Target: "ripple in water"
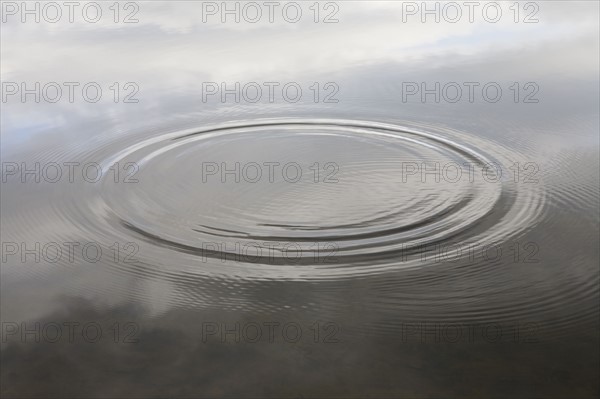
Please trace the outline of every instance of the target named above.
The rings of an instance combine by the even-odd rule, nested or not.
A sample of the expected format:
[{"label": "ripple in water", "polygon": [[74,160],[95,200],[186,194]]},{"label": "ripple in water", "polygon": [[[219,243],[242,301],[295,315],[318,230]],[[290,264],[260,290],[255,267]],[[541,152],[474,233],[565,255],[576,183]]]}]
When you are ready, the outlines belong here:
[{"label": "ripple in water", "polygon": [[[597,266],[586,255],[586,247],[565,251],[564,236],[555,233],[572,225],[565,202],[589,208],[598,202],[597,193],[584,184],[566,184],[559,176],[540,173],[537,185],[514,179],[512,165],[531,161],[525,154],[482,137],[437,126],[326,119],[269,119],[237,122],[166,133],[143,131],[98,138],[93,145],[70,143],[29,155],[39,161],[101,163],[105,170],[98,184],[16,184],[3,191],[3,206],[14,211],[3,217],[3,228],[11,232],[4,240],[19,242],[98,242],[106,251],[101,262],[91,263],[76,253],[74,263],[63,256],[58,263],[3,264],[4,287],[18,290],[22,281],[37,281],[44,291],[71,292],[86,298],[140,303],[157,313],[172,307],[258,312],[262,314],[310,313],[316,318],[343,314],[360,324],[345,326],[345,332],[397,334],[404,322],[514,323],[518,321],[542,323],[544,334],[557,335],[572,329],[597,326]],[[223,180],[218,172],[203,179],[202,164],[233,169],[237,161],[241,165],[279,163],[270,180],[268,168],[262,167],[263,176],[253,183],[230,174]],[[506,250],[500,259],[471,259],[469,252],[451,252],[451,260],[437,260],[434,251],[459,244],[477,248],[495,244]],[[509,247],[518,241],[539,243],[540,263],[515,263]],[[470,164],[474,174],[464,167],[460,179],[451,167],[436,181],[435,173],[424,176],[408,168],[436,163],[441,166]],[[500,178],[484,178],[483,169],[493,163],[503,172]],[[303,172],[299,179],[292,167],[284,177],[283,165],[295,162]],[[139,245],[131,263],[123,258],[132,252],[127,243]],[[123,247],[120,259],[113,259],[115,241]],[[597,234],[597,222],[591,220],[584,230]],[[114,181],[114,164],[119,164],[119,184]],[[140,166],[133,177],[129,161]],[[571,242],[581,242],[575,227]],[[245,177],[257,177],[250,169]]]},{"label": "ripple in water", "polygon": [[[121,242],[140,242],[141,269],[118,266],[121,271],[152,274],[159,271],[187,279],[195,275],[259,279],[283,279],[304,280],[340,278],[381,273],[396,269],[433,266],[422,261],[422,253],[437,244],[468,242],[473,245],[500,243],[535,224],[543,206],[543,193],[531,185],[525,187],[510,174],[510,166],[521,160],[518,154],[497,144],[456,131],[425,126],[402,127],[393,124],[348,120],[269,119],[231,123],[161,135],[124,147],[103,148],[102,152],[117,154],[104,159],[104,169],[133,162],[139,166],[135,184],[115,185],[109,172],[102,184],[90,186],[83,202],[89,209],[75,209],[79,215],[87,218],[95,236],[118,237]],[[427,173],[436,163],[440,166],[437,172]],[[239,162],[236,182],[235,166]]]}]

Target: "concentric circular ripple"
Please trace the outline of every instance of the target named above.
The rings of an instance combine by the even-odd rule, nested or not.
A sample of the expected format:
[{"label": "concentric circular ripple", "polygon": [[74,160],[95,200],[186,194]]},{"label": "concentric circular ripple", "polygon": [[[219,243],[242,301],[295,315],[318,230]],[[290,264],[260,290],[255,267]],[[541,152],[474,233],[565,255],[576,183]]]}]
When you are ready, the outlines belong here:
[{"label": "concentric circular ripple", "polygon": [[294,279],[335,278],[384,272],[392,269],[425,266],[422,253],[445,244],[467,242],[475,246],[500,242],[530,226],[540,212],[543,196],[535,190],[523,190],[510,173],[510,166],[516,161],[514,150],[506,157],[502,147],[459,132],[423,126],[409,128],[385,123],[345,120],[297,120],[285,119],[238,122],[166,134],[138,142],[105,159],[103,167],[130,165],[132,184],[117,185],[109,178],[92,188],[88,205],[92,206],[90,225],[109,236],[142,243],[138,255],[142,263],[175,274],[226,275],[244,278]]}]

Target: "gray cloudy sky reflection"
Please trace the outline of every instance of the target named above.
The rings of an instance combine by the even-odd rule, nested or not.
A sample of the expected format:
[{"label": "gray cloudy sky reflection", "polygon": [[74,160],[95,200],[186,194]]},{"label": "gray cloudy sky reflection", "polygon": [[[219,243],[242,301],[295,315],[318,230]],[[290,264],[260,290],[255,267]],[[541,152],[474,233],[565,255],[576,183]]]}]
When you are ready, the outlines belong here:
[{"label": "gray cloudy sky reflection", "polygon": [[[599,50],[598,1],[539,1],[538,23],[514,23],[509,2],[500,2],[505,16],[495,25],[476,15],[475,23],[421,23],[416,15],[403,22],[400,1],[339,1],[338,24],[313,23],[311,13],[295,25],[276,17],[276,23],[220,23],[217,16],[203,24],[201,1],[140,1],[136,24],[114,24],[109,15],[99,23],[21,23],[16,16],[1,24],[0,77],[3,83],[96,82],[104,89],[101,101],[89,104],[77,93],[75,102],[21,102],[18,94],[3,102],[0,124],[3,161],[102,161],[145,141],[173,132],[215,124],[270,118],[352,119],[418,127],[451,138],[466,138],[464,145],[505,161],[536,162],[541,184],[510,187],[498,203],[492,225],[511,226],[504,209],[525,209],[513,226],[521,229],[511,238],[540,245],[540,264],[467,262],[346,275],[353,267],[330,268],[349,278],[302,280],[316,268],[200,263],[195,256],[146,241],[112,218],[120,210],[142,226],[161,229],[187,243],[198,236],[180,234],[172,222],[183,208],[194,223],[210,211],[229,210],[230,224],[268,216],[281,220],[319,221],[333,215],[338,222],[403,206],[424,192],[420,205],[444,192],[462,196],[456,185],[424,190],[394,184],[393,161],[422,153],[390,142],[370,142],[366,136],[348,143],[302,140],[302,134],[270,142],[280,131],[264,131],[250,143],[216,140],[209,152],[200,142],[171,152],[178,155],[149,165],[145,183],[129,186],[22,184],[14,178],[2,186],[2,240],[15,242],[82,241],[139,241],[141,266],[132,267],[114,262],[55,264],[20,262],[18,256],[1,265],[2,320],[56,321],[102,319],[136,320],[142,329],[140,346],[112,346],[106,351],[83,346],[2,345],[2,395],[43,396],[51,391],[82,398],[81,385],[98,396],[233,396],[365,396],[379,393],[388,397],[515,396],[596,396],[597,350],[598,212]],[[340,157],[340,183],[319,191],[285,187],[263,192],[241,185],[243,193],[230,194],[219,182],[203,186],[194,174],[202,156],[233,160],[247,156],[261,157]],[[342,327],[341,346],[281,345],[208,346],[202,343],[197,331],[203,320],[272,321],[334,321]],[[540,322],[542,346],[477,345],[408,346],[399,340],[398,329],[405,322],[455,319],[459,321]],[[203,82],[247,83],[253,82],[298,82],[304,91],[301,101],[247,102],[219,101],[218,95],[203,103]],[[418,95],[402,101],[405,82],[459,82],[498,83],[504,90],[502,101],[421,102]],[[139,103],[114,102],[109,87],[115,82],[137,84]],[[537,103],[513,103],[510,87],[515,82],[537,84]],[[336,102],[314,102],[310,85],[337,84]],[[497,192],[485,185],[475,213],[481,215]],[[373,185],[370,190],[353,190],[353,176]],[[525,193],[523,204],[510,196]],[[401,216],[401,225],[415,214]],[[303,2],[305,13],[313,2]]]},{"label": "gray cloudy sky reflection", "polygon": [[[25,126],[38,126],[44,122],[51,126],[73,118],[94,116],[100,108],[107,115],[139,117],[148,109],[159,111],[182,95],[188,98],[188,105],[178,103],[178,112],[196,111],[201,97],[201,83],[207,81],[224,82],[337,80],[343,75],[346,85],[358,85],[363,77],[351,78],[355,71],[380,65],[396,65],[399,72],[439,73],[439,80],[448,80],[442,71],[460,69],[487,81],[497,81],[502,78],[515,80],[513,74],[528,75],[525,79],[597,78],[598,60],[590,56],[598,49],[597,2],[542,2],[537,16],[539,23],[513,23],[508,2],[502,2],[506,16],[493,25],[479,16],[473,24],[463,17],[459,23],[421,23],[415,15],[402,23],[402,6],[393,2],[351,2],[339,2],[338,24],[314,24],[309,15],[296,25],[277,17],[274,23],[219,23],[215,17],[202,24],[201,2],[178,2],[177,6],[156,2],[141,2],[137,24],[115,24],[105,18],[97,24],[83,23],[21,23],[12,18],[2,25],[2,63],[0,75],[3,82],[97,82],[106,88],[113,82],[135,82],[140,88],[138,105],[113,104],[108,94],[97,104],[90,105],[79,101],[74,104],[22,104],[13,100],[4,105],[6,111],[2,121],[3,135],[8,136]],[[522,55],[536,54],[535,61],[510,65],[487,65],[484,71],[476,65],[490,59],[499,60],[514,53]],[[28,116],[34,108],[39,117],[34,123]],[[351,87],[344,87],[340,94],[351,91]]]}]

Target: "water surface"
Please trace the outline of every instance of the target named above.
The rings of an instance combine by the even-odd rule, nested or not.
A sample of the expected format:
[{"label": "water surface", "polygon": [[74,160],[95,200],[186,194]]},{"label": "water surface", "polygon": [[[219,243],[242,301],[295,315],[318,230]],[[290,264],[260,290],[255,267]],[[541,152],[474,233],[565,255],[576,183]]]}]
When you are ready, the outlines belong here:
[{"label": "water surface", "polygon": [[[307,5],[301,22],[221,23],[219,19],[202,22],[202,2],[139,2],[138,23],[22,23],[14,19],[2,24],[2,82],[39,82],[95,82],[103,88],[103,98],[92,104],[81,97],[53,102],[12,96],[2,103],[2,372],[2,394],[8,397],[365,397],[595,397],[598,393],[598,290],[599,188],[598,5],[593,2],[539,2],[538,23],[515,23],[507,2],[499,24],[477,18],[471,23],[404,21],[400,2],[347,2],[338,3],[337,24],[314,23]],[[248,102],[250,94],[206,96],[207,84],[279,83],[273,97]],[[446,97],[405,95],[415,81],[418,87],[477,82],[472,102],[466,95],[454,103]],[[98,323],[103,335],[88,342],[79,329],[70,341],[65,323]],[[292,81],[304,91],[292,102],[279,88]],[[502,88],[502,96],[494,103],[480,89],[490,83]],[[138,102],[124,102],[127,81],[136,85]],[[62,336],[53,343],[53,323],[62,326]],[[61,178],[55,178],[50,163],[61,166]],[[109,86],[121,84],[117,103]]]}]

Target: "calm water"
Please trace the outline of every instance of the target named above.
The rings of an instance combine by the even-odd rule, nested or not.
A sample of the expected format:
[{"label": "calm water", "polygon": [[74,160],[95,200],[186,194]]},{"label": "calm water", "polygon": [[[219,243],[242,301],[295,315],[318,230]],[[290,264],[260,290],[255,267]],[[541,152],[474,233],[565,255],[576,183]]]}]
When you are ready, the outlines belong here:
[{"label": "calm water", "polygon": [[62,3],[62,20],[52,24],[53,12],[21,22],[21,9],[2,6],[2,135],[1,394],[6,397],[596,397],[599,392],[599,46],[598,3],[592,2],[501,3],[501,18],[494,24],[476,8],[471,23],[466,13],[453,24],[454,12],[422,23],[420,3],[346,1],[298,4],[303,14],[275,9],[270,23],[265,5],[259,23],[248,3],[239,3],[239,22],[222,14],[220,2],[120,2],[117,15],[109,3],[100,3],[102,18],[93,24],[76,10],[72,24]]}]

